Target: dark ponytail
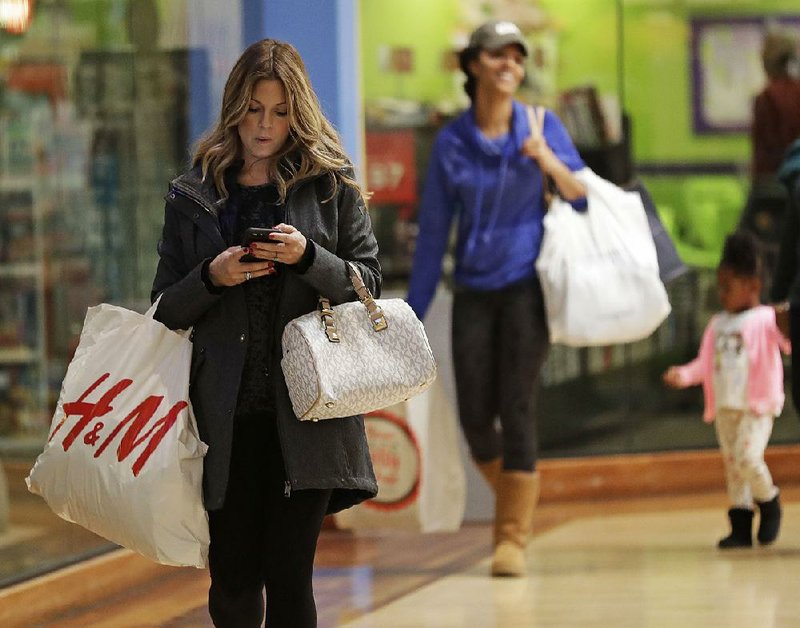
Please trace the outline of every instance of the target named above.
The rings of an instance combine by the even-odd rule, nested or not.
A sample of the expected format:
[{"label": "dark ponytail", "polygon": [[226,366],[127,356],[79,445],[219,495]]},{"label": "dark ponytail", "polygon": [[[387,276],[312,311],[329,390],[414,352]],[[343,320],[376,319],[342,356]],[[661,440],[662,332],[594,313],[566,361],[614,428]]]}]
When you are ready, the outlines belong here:
[{"label": "dark ponytail", "polygon": [[480,49],[475,47],[468,47],[459,52],[459,64],[462,71],[466,76],[466,80],[463,87],[470,100],[474,100],[477,82],[475,78],[469,71],[469,64],[478,57]]}]

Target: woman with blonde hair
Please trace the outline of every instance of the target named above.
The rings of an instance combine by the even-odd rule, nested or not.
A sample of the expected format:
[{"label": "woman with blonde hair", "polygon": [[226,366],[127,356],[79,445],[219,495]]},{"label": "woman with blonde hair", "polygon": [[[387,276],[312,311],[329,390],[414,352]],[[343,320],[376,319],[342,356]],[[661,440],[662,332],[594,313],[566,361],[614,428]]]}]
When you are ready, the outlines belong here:
[{"label": "woman with blonde hair", "polygon": [[[376,243],[363,195],[337,134],[322,113],[300,55],[289,43],[267,39],[252,44],[237,61],[226,82],[219,122],[199,144],[190,170],[171,182],[159,251],[160,259],[150,298],[160,300],[155,317],[172,329],[194,329],[190,395],[202,439],[209,445],[204,468],[204,497],[211,532],[209,611],[215,626],[260,626],[301,628],[317,625],[312,583],[313,557],[324,516],[375,496],[377,489],[361,416],[302,423],[294,415],[280,365],[282,330],[289,320],[315,310],[320,294],[335,303],[356,300],[346,263],[355,262],[368,288],[377,296],[382,283]],[[265,239],[242,246],[250,227],[272,230]]]}]

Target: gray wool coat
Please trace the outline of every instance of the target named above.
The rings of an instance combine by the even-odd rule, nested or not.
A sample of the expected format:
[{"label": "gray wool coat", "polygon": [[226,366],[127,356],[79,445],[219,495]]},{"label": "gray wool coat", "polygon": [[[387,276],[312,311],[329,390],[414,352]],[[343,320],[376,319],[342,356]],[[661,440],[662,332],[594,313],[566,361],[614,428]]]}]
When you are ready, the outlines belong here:
[{"label": "gray wool coat", "polygon": [[[248,340],[248,318],[242,285],[225,288],[218,294],[208,290],[201,277],[203,263],[226,249],[217,215],[222,202],[212,182],[203,182],[197,167],[174,180],[167,195],[162,236],[158,246],[159,262],[150,299],[162,296],[154,317],[172,329],[193,329],[193,349],[190,385],[190,396],[202,440],[210,447],[204,461],[204,498],[206,509],[213,510],[223,506],[228,479],[233,431],[233,419]],[[344,260],[356,262],[367,286],[377,298],[381,285],[381,272],[377,257],[378,247],[365,206],[350,186],[340,185],[336,196],[329,200],[331,183],[325,176],[300,184],[289,193],[286,203],[287,223],[293,225],[315,244],[315,257],[309,269],[302,274],[289,270],[281,273],[274,333],[279,337],[289,320],[315,310],[320,293],[335,303],[357,300]],[[329,512],[335,512],[377,495],[377,485],[369,455],[363,420],[360,416],[315,422],[299,421],[294,415],[280,364],[280,351],[276,351],[271,371],[275,376],[278,431],[286,469],[286,491],[333,488]]]}]

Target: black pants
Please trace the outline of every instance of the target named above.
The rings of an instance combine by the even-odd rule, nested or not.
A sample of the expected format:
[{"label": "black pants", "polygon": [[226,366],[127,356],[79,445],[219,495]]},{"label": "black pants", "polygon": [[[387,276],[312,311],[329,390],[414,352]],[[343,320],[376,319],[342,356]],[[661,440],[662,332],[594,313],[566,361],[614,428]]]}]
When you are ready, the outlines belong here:
[{"label": "black pants", "polygon": [[791,388],[792,400],[796,411],[800,412],[800,306],[792,303],[789,312],[790,338],[792,348],[791,359]]},{"label": "black pants", "polygon": [[[458,289],[453,297],[452,338],[454,366],[460,421],[473,458],[480,463],[502,456],[504,470],[532,471],[535,467],[537,452],[537,429],[535,411],[535,400],[541,369],[550,347],[542,294],[537,280],[495,291],[482,292]],[[500,432],[495,424],[499,417]]]},{"label": "black pants", "polygon": [[209,512],[210,538],[209,562],[211,581],[209,596],[209,611],[215,626],[229,628],[261,627],[265,619],[264,594],[266,589],[266,625],[270,628],[309,628],[317,626],[312,584],[313,563],[318,538],[331,494],[331,490],[305,490],[292,492],[289,498],[284,495],[285,470],[273,415],[236,417],[230,473],[225,503],[222,509]]}]

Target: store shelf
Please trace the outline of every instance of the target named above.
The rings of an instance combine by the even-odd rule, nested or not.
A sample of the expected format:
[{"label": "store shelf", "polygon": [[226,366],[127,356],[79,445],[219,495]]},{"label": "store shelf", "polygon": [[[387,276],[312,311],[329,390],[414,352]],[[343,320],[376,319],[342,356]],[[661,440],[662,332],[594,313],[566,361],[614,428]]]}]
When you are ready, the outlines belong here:
[{"label": "store shelf", "polygon": [[37,362],[39,359],[39,354],[30,348],[23,346],[14,347],[0,348],[0,365],[29,364]]},{"label": "store shelf", "polygon": [[0,264],[0,278],[36,278],[41,271],[41,264],[34,262],[11,262]]},{"label": "store shelf", "polygon": [[28,434],[40,431],[45,424],[48,395],[45,307],[45,257],[44,214],[50,194],[48,177],[41,166],[39,155],[45,155],[44,148],[35,143],[36,131],[50,114],[48,107],[33,111],[21,111],[15,116],[0,118],[0,217],[4,223],[0,238],[0,331],[3,343],[0,347],[0,408],[2,412],[2,431],[15,430]]},{"label": "store shelf", "polygon": [[7,192],[23,192],[30,191],[33,187],[35,183],[34,178],[28,175],[5,175],[0,177],[0,191]]},{"label": "store shelf", "polygon": [[0,459],[33,459],[42,452],[48,434],[44,432],[41,434],[20,434],[0,436]]}]

